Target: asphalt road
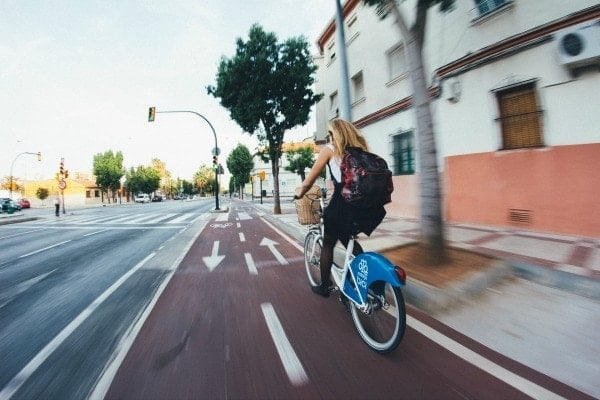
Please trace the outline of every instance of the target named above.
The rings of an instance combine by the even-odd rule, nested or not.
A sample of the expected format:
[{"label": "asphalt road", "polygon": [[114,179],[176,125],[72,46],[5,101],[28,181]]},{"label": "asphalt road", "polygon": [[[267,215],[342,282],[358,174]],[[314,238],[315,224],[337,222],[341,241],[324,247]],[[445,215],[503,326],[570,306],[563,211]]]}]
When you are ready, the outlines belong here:
[{"label": "asphalt road", "polygon": [[119,347],[148,307],[195,237],[212,204],[208,200],[188,203],[174,202],[74,210],[57,218],[53,216],[35,221],[0,226],[0,360],[0,399],[18,398],[27,399],[82,399],[88,396]]},{"label": "asphalt road", "polygon": [[453,399],[590,398],[584,394],[493,351],[409,306],[408,329],[403,341],[395,352],[386,356],[377,355],[363,344],[354,330],[350,317],[334,296],[326,300],[311,293],[305,275],[300,244],[261,218],[261,212],[248,203],[232,201],[229,214],[212,215],[176,270],[136,337],[107,370],[102,383],[96,386],[93,398],[122,399],[246,398],[361,398]]}]

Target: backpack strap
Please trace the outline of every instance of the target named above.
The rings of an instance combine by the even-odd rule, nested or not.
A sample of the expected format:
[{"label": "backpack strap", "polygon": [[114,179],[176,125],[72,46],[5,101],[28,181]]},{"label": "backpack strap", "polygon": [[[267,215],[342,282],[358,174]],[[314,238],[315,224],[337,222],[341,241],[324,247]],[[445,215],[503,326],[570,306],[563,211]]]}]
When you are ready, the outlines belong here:
[{"label": "backpack strap", "polygon": [[334,184],[337,184],[338,183],[334,176],[334,174],[332,172],[329,162],[327,162],[327,164],[330,174],[332,181],[333,179]]}]

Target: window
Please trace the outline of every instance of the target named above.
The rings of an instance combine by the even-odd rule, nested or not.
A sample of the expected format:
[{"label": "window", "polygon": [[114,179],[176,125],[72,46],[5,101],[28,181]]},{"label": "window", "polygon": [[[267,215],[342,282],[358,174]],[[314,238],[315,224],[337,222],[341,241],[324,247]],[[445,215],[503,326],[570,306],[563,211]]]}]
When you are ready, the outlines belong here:
[{"label": "window", "polygon": [[409,175],[415,173],[415,162],[414,155],[415,151],[414,146],[414,135],[413,131],[407,131],[400,133],[393,136],[393,145],[394,173],[396,175]]},{"label": "window", "polygon": [[363,76],[362,71],[352,77],[353,98],[353,102],[357,102],[365,97],[364,90]]},{"label": "window", "polygon": [[346,37],[346,41],[351,41],[358,35],[357,24],[357,16],[355,15],[349,19],[347,23],[347,27],[345,35]]},{"label": "window", "polygon": [[475,12],[475,16],[478,17],[488,14],[498,9],[507,4],[511,3],[511,0],[475,0],[476,6]]},{"label": "window", "polygon": [[501,125],[502,141],[502,149],[505,150],[523,148],[538,147],[543,145],[542,137],[541,116],[542,111],[539,108],[536,95],[535,82],[533,82],[502,90],[498,90],[496,93],[500,114],[499,121]]},{"label": "window", "polygon": [[388,52],[389,78],[391,80],[400,76],[406,72],[406,62],[403,45],[399,45],[394,48]]},{"label": "window", "polygon": [[330,100],[330,107],[329,112],[330,118],[333,118],[338,116],[338,95],[337,91],[336,91],[329,96]]},{"label": "window", "polygon": [[336,56],[335,49],[335,42],[333,41],[332,40],[328,46],[327,45],[328,55],[328,63],[330,63],[334,61]]},{"label": "window", "polygon": [[90,190],[86,190],[86,198],[91,198],[91,192]]}]

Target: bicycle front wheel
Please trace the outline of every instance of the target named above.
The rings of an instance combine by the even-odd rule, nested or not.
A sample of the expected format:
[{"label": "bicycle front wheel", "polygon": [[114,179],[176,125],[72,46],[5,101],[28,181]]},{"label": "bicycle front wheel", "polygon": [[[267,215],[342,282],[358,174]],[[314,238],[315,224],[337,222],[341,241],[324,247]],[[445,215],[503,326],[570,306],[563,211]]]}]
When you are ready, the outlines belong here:
[{"label": "bicycle front wheel", "polygon": [[354,302],[350,308],[353,321],[356,328],[361,338],[370,348],[379,353],[385,354],[391,352],[398,346],[404,335],[406,324],[406,314],[405,305],[402,293],[399,287],[394,287],[390,283],[378,281],[372,283],[368,290],[367,310],[360,310]]},{"label": "bicycle front wheel", "polygon": [[312,286],[317,286],[321,284],[320,260],[322,245],[322,238],[319,232],[312,230],[307,233],[304,244],[304,252],[306,273],[309,281]]}]

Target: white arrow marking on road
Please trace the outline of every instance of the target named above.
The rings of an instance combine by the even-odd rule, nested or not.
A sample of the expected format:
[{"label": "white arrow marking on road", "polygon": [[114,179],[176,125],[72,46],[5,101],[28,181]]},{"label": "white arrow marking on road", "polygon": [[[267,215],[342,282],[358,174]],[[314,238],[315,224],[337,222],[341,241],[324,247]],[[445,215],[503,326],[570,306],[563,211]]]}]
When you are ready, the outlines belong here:
[{"label": "white arrow marking on road", "polygon": [[211,273],[225,257],[224,255],[220,256],[218,254],[219,245],[219,241],[216,241],[213,243],[212,254],[210,257],[203,257],[203,260]]},{"label": "white arrow marking on road", "polygon": [[289,264],[288,263],[288,262],[282,255],[274,246],[279,244],[278,243],[272,240],[267,238],[263,238],[260,244],[262,246],[267,246],[272,253],[276,257],[280,264],[285,265]]}]

